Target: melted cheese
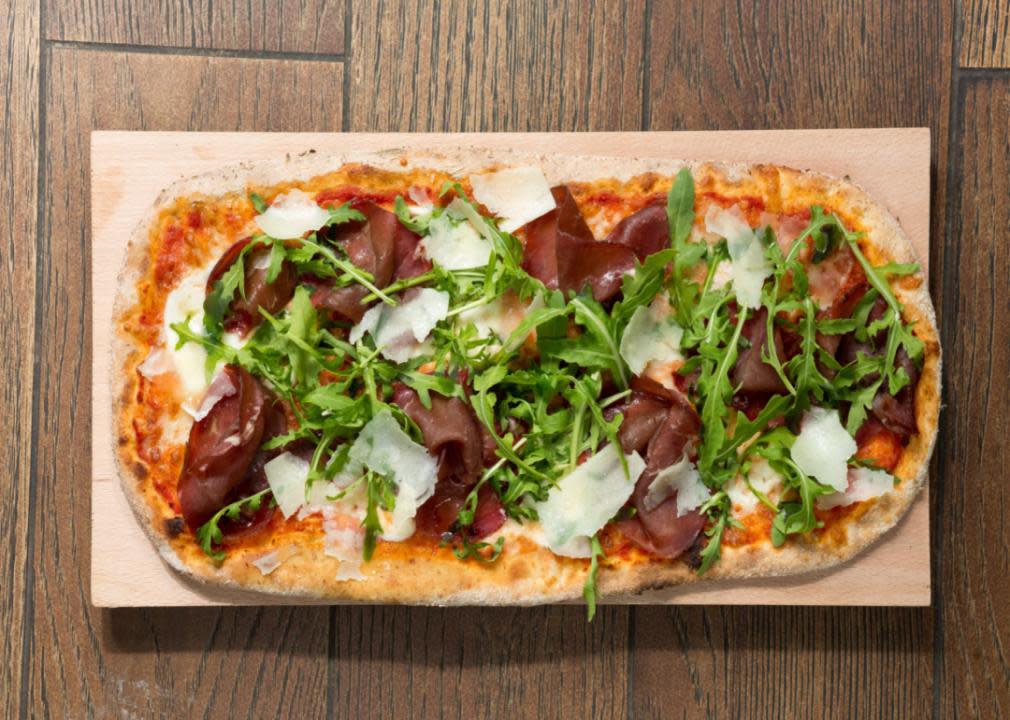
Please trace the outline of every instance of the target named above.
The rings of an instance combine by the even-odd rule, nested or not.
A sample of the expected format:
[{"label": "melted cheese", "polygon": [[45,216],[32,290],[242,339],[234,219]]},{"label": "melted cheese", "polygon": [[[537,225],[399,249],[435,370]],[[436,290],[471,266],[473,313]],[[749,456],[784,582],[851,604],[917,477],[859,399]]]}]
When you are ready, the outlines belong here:
[{"label": "melted cheese", "polygon": [[351,329],[349,338],[352,343],[359,342],[366,332],[372,336],[382,355],[393,362],[402,363],[426,353],[426,348],[423,343],[437,323],[447,316],[449,304],[449,294],[429,288],[423,288],[409,300],[393,307],[381,302],[367,311],[360,322]]},{"label": "melted cheese", "polygon": [[511,232],[554,209],[556,205],[548,183],[541,169],[535,166],[524,166],[504,169],[492,172],[472,175],[469,178],[473,191],[474,198],[499,218],[499,227],[506,232]]},{"label": "melted cheese", "polygon": [[636,451],[626,456],[630,477],[626,475],[615,447],[609,444],[570,473],[559,480],[549,493],[546,500],[535,505],[548,546],[556,552],[578,537],[589,538],[602,528],[630,498],[637,480],[645,468],[645,463]]},{"label": "melted cheese", "polygon": [[276,239],[285,240],[302,238],[305,234],[320,229],[329,220],[329,212],[318,205],[311,196],[298,189],[292,189],[288,193],[277,196],[269,208],[262,214],[255,217],[255,223],[265,234]]},{"label": "melted cheese", "polygon": [[814,407],[805,414],[802,422],[801,431],[791,449],[791,457],[798,467],[805,473],[839,492],[844,492],[847,487],[848,460],[857,451],[857,444],[841,424],[838,411]]},{"label": "melted cheese", "polygon": [[760,239],[743,217],[738,207],[734,206],[728,209],[712,204],[705,215],[705,225],[708,232],[726,238],[729,254],[732,261],[729,268],[738,302],[743,306],[752,309],[760,307],[761,290],[765,280],[773,273],[771,266],[764,257],[764,249]]},{"label": "melted cheese", "polygon": [[188,322],[189,329],[195,333],[202,334],[204,313],[203,306],[206,294],[206,283],[212,266],[207,266],[186,277],[167,297],[164,312],[163,333],[166,349],[171,356],[171,360],[175,370],[181,381],[184,393],[190,404],[202,396],[207,389],[208,381],[206,369],[207,353],[201,345],[192,342],[186,343],[182,348],[176,348],[180,336],[170,327],[174,324]]}]

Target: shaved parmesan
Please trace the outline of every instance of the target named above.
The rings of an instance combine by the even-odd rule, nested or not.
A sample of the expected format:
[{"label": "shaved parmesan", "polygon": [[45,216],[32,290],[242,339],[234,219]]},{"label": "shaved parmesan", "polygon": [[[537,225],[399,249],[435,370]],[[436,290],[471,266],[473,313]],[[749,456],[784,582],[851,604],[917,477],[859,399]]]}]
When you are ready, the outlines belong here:
[{"label": "shaved parmesan", "polygon": [[765,280],[772,274],[772,269],[765,257],[763,244],[758,236],[745,220],[739,208],[735,206],[725,209],[713,204],[706,213],[705,220],[706,230],[726,239],[729,253],[732,263],[730,268],[733,286],[738,302],[745,307],[752,309],[760,307],[761,289]]},{"label": "shaved parmesan", "polygon": [[274,571],[284,562],[289,559],[297,553],[296,546],[288,545],[268,552],[251,561],[251,564],[257,568],[264,576],[271,574]]},{"label": "shaved parmesan", "polygon": [[773,504],[777,504],[783,490],[783,477],[772,468],[766,460],[758,459],[751,464],[750,470],[747,476],[738,475],[726,485],[726,491],[736,514],[743,516],[753,511],[758,505],[760,501],[754,491],[761,493]]},{"label": "shaved parmesan", "polygon": [[305,486],[308,476],[310,465],[307,461],[289,452],[285,452],[264,464],[264,471],[274,499],[285,518],[289,518],[297,512],[306,498]]},{"label": "shaved parmesan", "polygon": [[710,491],[703,483],[697,470],[685,453],[679,461],[659,472],[649,486],[647,493],[643,500],[645,510],[652,511],[676,492],[677,515],[682,516],[695,509],[709,499]]},{"label": "shaved parmesan", "polygon": [[339,560],[339,566],[335,577],[337,581],[360,580],[366,579],[361,570],[363,556],[364,534],[359,525],[350,526],[333,512],[325,512],[323,521],[324,541],[324,554]]},{"label": "shaved parmesan", "polygon": [[229,397],[235,393],[237,389],[231,380],[229,375],[219,372],[215,377],[207,393],[204,397],[200,405],[195,411],[191,411],[185,404],[182,408],[188,412],[196,422],[204,419],[218,402],[225,397]]},{"label": "shaved parmesan", "polygon": [[622,357],[627,363],[634,375],[641,375],[650,363],[666,363],[684,359],[679,349],[683,331],[670,314],[668,301],[658,296],[649,307],[641,306],[636,309],[622,335],[619,349]]},{"label": "shaved parmesan", "polygon": [[307,233],[320,229],[329,220],[329,212],[317,204],[313,197],[298,189],[292,189],[288,193],[277,196],[269,208],[255,219],[256,224],[267,235],[278,240],[300,239]]},{"label": "shaved parmesan", "polygon": [[146,378],[151,379],[171,371],[174,369],[174,364],[170,353],[160,348],[154,348],[149,353],[142,364],[138,368],[138,372]]},{"label": "shaved parmesan", "polygon": [[280,566],[282,562],[276,551],[272,551],[263,555],[252,561],[252,564],[265,576],[270,574]]},{"label": "shaved parmesan", "polygon": [[358,467],[365,467],[383,476],[396,485],[396,499],[394,509],[383,521],[383,538],[392,541],[400,541],[409,538],[414,532],[414,517],[418,508],[433,494],[437,477],[437,462],[428,452],[426,448],[416,443],[404,432],[388,410],[382,410],[364,426],[349,451],[349,464]]},{"label": "shaved parmesan", "polygon": [[846,490],[819,497],[815,500],[819,509],[826,509],[850,505],[854,503],[878,497],[893,490],[895,481],[893,476],[882,470],[860,467],[849,470],[849,482]]},{"label": "shaved parmesan", "polygon": [[504,169],[488,173],[476,174],[469,177],[475,199],[500,219],[499,227],[506,232],[511,232],[554,209],[556,205],[548,183],[541,169],[534,166],[525,166]]},{"label": "shaved parmesan", "polygon": [[470,222],[457,220],[452,212],[444,212],[436,217],[432,217],[428,225],[428,235],[422,238],[420,244],[424,256],[436,264],[448,270],[460,270],[486,266],[493,251],[491,245]]},{"label": "shaved parmesan", "polygon": [[410,299],[395,307],[380,303],[367,311],[360,322],[351,329],[349,338],[352,343],[358,342],[366,332],[371,335],[382,355],[391,361],[401,363],[425,353],[426,349],[422,344],[436,324],[447,316],[449,304],[449,293],[424,287]]},{"label": "shaved parmesan", "polygon": [[591,537],[609,521],[625,503],[633,492],[635,483],[645,468],[645,463],[637,452],[626,455],[630,477],[626,475],[615,445],[608,445],[570,473],[559,480],[544,502],[534,503],[549,547],[556,552],[577,537]]},{"label": "shaved parmesan", "polygon": [[801,431],[791,449],[791,457],[798,467],[805,473],[839,492],[844,492],[847,487],[848,459],[857,451],[857,444],[841,424],[838,411],[814,407],[805,414],[802,422]]}]

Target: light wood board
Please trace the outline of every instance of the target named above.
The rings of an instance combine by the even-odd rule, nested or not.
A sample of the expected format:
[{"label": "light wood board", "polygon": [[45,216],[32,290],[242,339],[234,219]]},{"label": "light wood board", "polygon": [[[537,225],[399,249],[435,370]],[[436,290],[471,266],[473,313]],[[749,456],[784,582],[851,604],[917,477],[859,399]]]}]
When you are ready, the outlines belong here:
[{"label": "light wood board", "polygon": [[[291,604],[265,595],[203,588],[175,573],[162,560],[139,526],[121,490],[112,453],[109,351],[111,314],[117,277],[128,239],[161,190],[176,179],[239,162],[260,160],[312,150],[323,152],[393,148],[429,149],[475,147],[575,154],[776,163],[853,178],[898,217],[925,268],[928,264],[930,135],[927,128],[889,129],[631,133],[351,134],[269,133],[95,132],[91,135],[93,324],[91,598],[98,607]],[[658,591],[634,598],[610,598],[608,602],[695,604],[884,605],[922,606],[930,603],[929,489],[920,495],[903,521],[870,549],[848,563],[833,570],[788,578],[726,582]]]}]

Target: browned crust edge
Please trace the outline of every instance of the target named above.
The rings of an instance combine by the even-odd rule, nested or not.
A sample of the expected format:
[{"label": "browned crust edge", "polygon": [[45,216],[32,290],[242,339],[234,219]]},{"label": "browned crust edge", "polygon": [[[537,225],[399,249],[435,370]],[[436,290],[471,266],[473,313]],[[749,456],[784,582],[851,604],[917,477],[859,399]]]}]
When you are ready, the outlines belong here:
[{"label": "browned crust edge", "polygon": [[[786,198],[807,194],[841,211],[848,221],[873,230],[873,247],[885,257],[901,262],[915,262],[915,253],[895,217],[850,180],[769,165],[719,164],[670,160],[538,155],[476,149],[454,153],[424,154],[396,149],[380,153],[310,154],[262,163],[235,166],[177,182],[164,191],[131,237],[120,276],[113,316],[112,372],[114,453],[123,490],[142,528],[170,567],[202,583],[311,600],[439,605],[502,604],[526,605],[573,600],[581,595],[587,563],[560,558],[527,542],[514,543],[491,568],[457,561],[447,550],[412,557],[405,564],[380,552],[364,569],[367,581],[334,581],[338,562],[324,555],[320,538],[309,539],[272,574],[264,576],[249,562],[271,548],[234,550],[224,565],[216,566],[193,544],[171,540],[164,526],[164,515],[147,499],[142,471],[129,441],[128,410],[136,389],[136,373],[116,370],[136,367],[145,351],[119,329],[119,320],[135,301],[135,283],[147,272],[147,232],[159,209],[176,198],[199,193],[214,195],[243,190],[250,184],[270,185],[295,178],[309,179],[353,161],[396,172],[425,166],[460,176],[499,165],[539,162],[551,182],[582,179],[585,174],[624,179],[650,172],[670,177],[687,164],[698,182],[739,192],[743,187]],[[600,573],[599,588],[604,595],[627,595],[685,583],[787,575],[828,568],[850,559],[887,532],[901,519],[926,481],[929,459],[936,440],[940,404],[941,358],[934,310],[924,281],[916,287],[894,287],[927,347],[925,365],[917,389],[917,419],[920,432],[908,446],[895,473],[901,480],[896,490],[871,503],[858,521],[845,523],[845,542],[836,544],[792,542],[777,550],[769,545],[723,548],[723,557],[702,580],[684,562],[606,565]]]}]

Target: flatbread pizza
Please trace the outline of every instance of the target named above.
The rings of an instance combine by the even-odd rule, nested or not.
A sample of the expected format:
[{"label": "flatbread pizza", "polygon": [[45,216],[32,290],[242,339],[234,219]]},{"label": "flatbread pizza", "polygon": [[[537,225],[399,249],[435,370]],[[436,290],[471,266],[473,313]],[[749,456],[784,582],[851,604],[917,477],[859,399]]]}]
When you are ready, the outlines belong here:
[{"label": "flatbread pizza", "polygon": [[598,597],[723,578],[782,575],[829,567],[854,555],[895,525],[922,487],[937,431],[941,357],[933,307],[909,241],[890,213],[851,181],[777,166],[464,151],[434,154],[394,151],[336,156],[307,155],[230,168],[178,182],[163,193],[129,244],[114,311],[114,440],[122,485],[141,525],[171,567],[206,583],[319,600],[429,604],[536,604],[586,598],[591,618]]}]

